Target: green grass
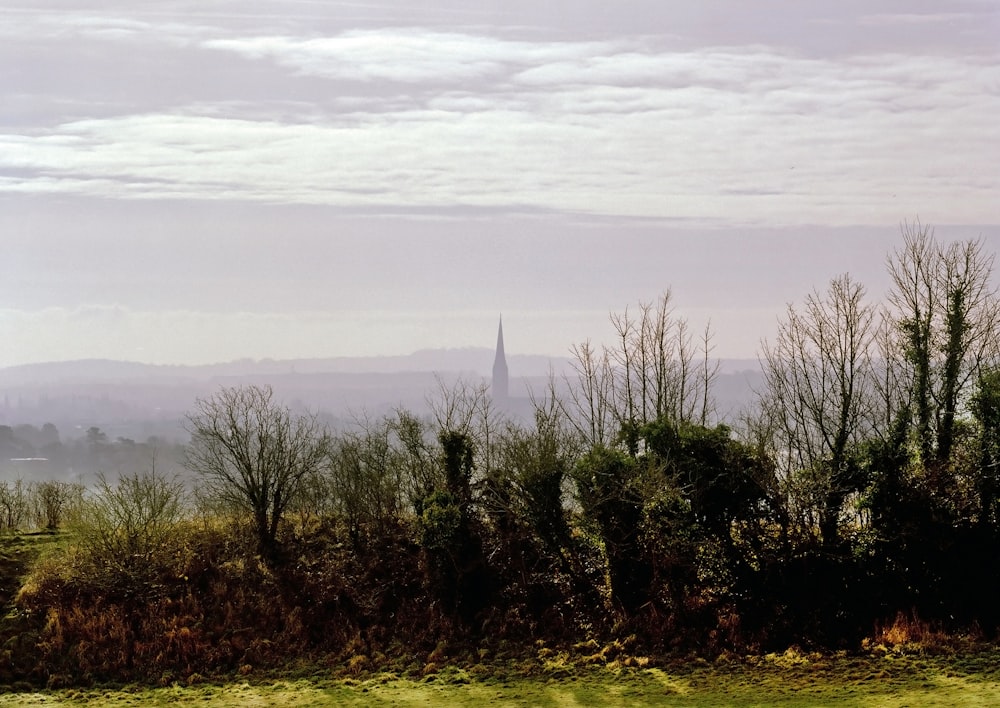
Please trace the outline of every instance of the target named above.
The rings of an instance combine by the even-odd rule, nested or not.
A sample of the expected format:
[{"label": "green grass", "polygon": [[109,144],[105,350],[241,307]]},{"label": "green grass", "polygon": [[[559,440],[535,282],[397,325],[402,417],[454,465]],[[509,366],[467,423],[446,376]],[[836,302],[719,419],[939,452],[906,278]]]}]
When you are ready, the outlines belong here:
[{"label": "green grass", "polygon": [[21,533],[0,532],[0,604],[6,604],[20,586],[21,579],[33,560],[37,558],[40,553],[61,543],[64,535],[58,532],[40,531]]},{"label": "green grass", "polygon": [[196,705],[229,707],[246,706],[438,706],[536,706],[558,708],[582,706],[840,706],[1000,706],[1000,651],[988,650],[968,655],[823,657],[792,652],[736,662],[687,662],[661,668],[561,668],[554,675],[503,676],[487,671],[449,669],[419,680],[383,674],[361,679],[305,679],[171,687],[69,690],[0,694],[0,706],[141,706]]}]

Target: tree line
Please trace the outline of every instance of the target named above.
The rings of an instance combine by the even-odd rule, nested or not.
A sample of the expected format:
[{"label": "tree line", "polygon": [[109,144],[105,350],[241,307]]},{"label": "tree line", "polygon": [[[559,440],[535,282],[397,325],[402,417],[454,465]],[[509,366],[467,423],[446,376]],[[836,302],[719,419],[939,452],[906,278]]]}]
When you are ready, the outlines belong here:
[{"label": "tree line", "polygon": [[864,286],[844,274],[787,309],[775,338],[762,347],[763,384],[756,405],[730,421],[721,421],[712,401],[712,332],[696,332],[672,311],[671,294],[611,317],[612,345],[577,344],[567,395],[554,383],[535,397],[534,420],[527,425],[504,417],[482,385],[465,383],[438,391],[428,418],[400,410],[333,435],[315,416],[288,410],[267,387],[231,387],[197,403],[189,418],[187,465],[197,480],[191,489],[153,470],[100,481],[74,522],[74,534],[60,555],[41,558],[19,594],[29,648],[20,671],[51,676],[143,676],[168,680],[197,671],[248,671],[305,656],[337,657],[358,668],[420,656],[420,671],[439,657],[475,646],[530,647],[535,640],[589,647],[588,640],[625,642],[645,652],[755,650],[801,645],[851,648],[902,615],[947,629],[995,635],[998,625],[998,464],[1000,460],[1000,307],[992,281],[992,257],[978,240],[944,244],[920,223],[903,225],[901,246],[886,258],[893,288],[884,302],[869,301]]},{"label": "tree line", "polygon": [[112,472],[147,468],[153,458],[178,462],[183,459],[183,443],[151,435],[142,442],[126,437],[112,438],[97,425],[80,431],[79,437],[64,437],[53,423],[46,423],[39,427],[28,424],[0,425],[0,476],[10,479],[21,479],[26,482],[40,479],[79,482],[90,480],[100,471]]}]

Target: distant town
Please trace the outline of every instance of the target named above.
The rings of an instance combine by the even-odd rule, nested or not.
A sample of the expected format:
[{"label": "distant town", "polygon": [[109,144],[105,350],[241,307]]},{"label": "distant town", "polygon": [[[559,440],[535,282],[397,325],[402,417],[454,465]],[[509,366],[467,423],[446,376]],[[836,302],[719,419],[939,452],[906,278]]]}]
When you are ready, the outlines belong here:
[{"label": "distant town", "polygon": [[[122,361],[92,360],[31,364],[0,369],[0,479],[88,479],[103,468],[149,467],[151,453],[159,456],[160,465],[179,465],[179,451],[189,438],[185,419],[196,400],[210,396],[221,387],[248,384],[269,385],[290,407],[319,414],[334,428],[349,429],[359,416],[379,416],[401,408],[422,416],[429,412],[429,403],[440,389],[461,381],[492,386],[498,352],[503,354],[508,380],[499,401],[505,413],[519,419],[531,416],[531,399],[547,390],[551,380],[561,390],[575,374],[570,357],[511,354],[487,346],[456,349],[423,350],[404,356],[279,360],[245,360],[198,366],[164,366]],[[761,376],[759,364],[755,359],[722,359],[713,389],[718,410],[734,414],[749,404]]]}]

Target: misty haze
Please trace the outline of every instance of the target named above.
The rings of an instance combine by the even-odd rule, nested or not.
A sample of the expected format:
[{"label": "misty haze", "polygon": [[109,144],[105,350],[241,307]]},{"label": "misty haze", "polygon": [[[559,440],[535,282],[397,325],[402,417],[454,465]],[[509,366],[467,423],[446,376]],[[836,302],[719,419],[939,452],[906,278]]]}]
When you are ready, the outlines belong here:
[{"label": "misty haze", "polygon": [[76,701],[99,705],[126,700],[258,704],[653,705],[1000,705],[1000,301],[996,259],[1000,246],[1000,6],[993,0],[832,3],[648,0],[527,2],[232,0],[5,0],[0,11],[0,706]]}]

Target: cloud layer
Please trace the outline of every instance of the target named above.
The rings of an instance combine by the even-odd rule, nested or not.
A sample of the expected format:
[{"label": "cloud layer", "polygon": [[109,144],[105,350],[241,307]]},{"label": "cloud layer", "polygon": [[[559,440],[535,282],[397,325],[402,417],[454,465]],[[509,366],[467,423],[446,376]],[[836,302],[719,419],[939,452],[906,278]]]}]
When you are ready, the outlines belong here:
[{"label": "cloud layer", "polygon": [[[333,34],[243,34],[239,29],[109,16],[36,14],[20,14],[6,34],[69,49],[82,45],[105,57],[161,53],[202,90],[182,90],[184,82],[166,83],[167,96],[137,89],[127,105],[71,120],[40,121],[24,130],[0,129],[0,192],[65,193],[129,199],[227,199],[358,207],[528,207],[587,214],[669,218],[728,224],[891,223],[917,210],[965,223],[994,222],[1000,144],[991,138],[1000,119],[1000,53],[866,53],[817,58],[782,46],[696,46],[679,49],[670,34],[558,40],[406,27],[353,29]],[[883,25],[955,21],[950,16],[871,14],[858,21]],[[81,96],[77,113],[84,113],[93,96]]]}]

